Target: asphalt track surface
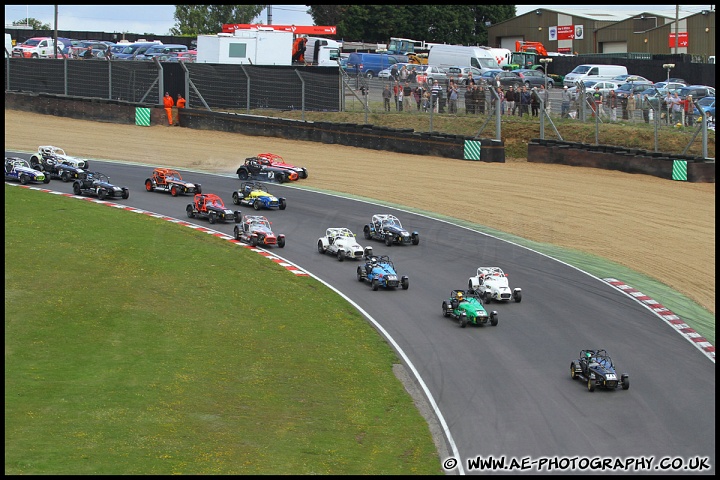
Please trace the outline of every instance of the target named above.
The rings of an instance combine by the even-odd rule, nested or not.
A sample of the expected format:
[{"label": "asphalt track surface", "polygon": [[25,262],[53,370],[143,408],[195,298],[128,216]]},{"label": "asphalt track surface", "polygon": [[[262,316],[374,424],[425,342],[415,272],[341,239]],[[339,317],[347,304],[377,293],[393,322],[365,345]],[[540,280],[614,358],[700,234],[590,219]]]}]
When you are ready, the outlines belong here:
[{"label": "asphalt track surface", "polygon": [[[546,458],[615,459],[654,457],[653,467],[637,473],[665,473],[654,468],[662,457],[690,459],[707,457],[712,468],[702,473],[715,473],[715,363],[649,310],[606,283],[579,270],[528,249],[481,233],[406,211],[285,185],[269,184],[271,192],[287,199],[287,210],[261,210],[273,224],[274,232],[286,234],[286,247],[271,251],[318,277],[351,299],[387,332],[416,369],[448,429],[448,455],[459,454],[460,467],[447,473],[487,473],[468,467],[468,460],[488,457],[536,461]],[[523,302],[488,305],[499,313],[499,325],[461,328],[453,319],[443,317],[440,307],[452,289],[467,288],[468,279],[479,266],[500,266],[508,274],[511,288],[523,288]],[[317,253],[317,242],[328,227],[346,227],[356,233],[359,244],[372,246],[375,255],[389,254],[400,275],[409,275],[409,290],[374,290],[356,279],[357,260],[338,261],[335,257]],[[235,224],[211,224],[203,219],[188,219],[184,210],[193,197],[145,191],[144,184],[153,167],[92,161],[90,168],[108,174],[114,184],[130,187],[130,199],[115,202],[184,220],[231,235]],[[584,348],[605,348],[619,371],[630,374],[630,389],[588,392],[584,384],[570,379],[570,364]],[[378,241],[363,239],[362,228],[376,212],[396,214],[407,230],[420,232],[420,244],[388,247]],[[179,170],[186,180],[202,183],[203,192],[219,194],[230,208],[254,215],[252,208],[233,206],[230,194],[240,186],[239,178]],[[54,181],[39,187],[72,194],[72,182]],[[513,473],[537,473],[536,468]],[[697,473],[691,469],[667,473]],[[571,473],[558,468],[549,473]]]}]

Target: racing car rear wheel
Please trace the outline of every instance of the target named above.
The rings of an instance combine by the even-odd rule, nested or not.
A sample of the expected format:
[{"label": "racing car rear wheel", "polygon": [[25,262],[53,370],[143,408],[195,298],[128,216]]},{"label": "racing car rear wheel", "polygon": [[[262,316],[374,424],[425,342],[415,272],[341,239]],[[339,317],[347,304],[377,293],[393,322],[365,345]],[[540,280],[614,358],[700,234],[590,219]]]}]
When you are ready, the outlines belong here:
[{"label": "racing car rear wheel", "polygon": [[588,379],[587,387],[589,392],[593,392],[595,389],[595,384],[594,380],[590,379]]},{"label": "racing car rear wheel", "polygon": [[321,240],[319,240],[317,246],[318,253],[323,254],[327,253],[326,252],[326,250],[323,246],[323,244]]},{"label": "racing car rear wheel", "polygon": [[149,179],[147,179],[145,183],[145,185],[146,191],[151,192],[155,189],[154,188],[151,180]]},{"label": "racing car rear wheel", "polygon": [[377,291],[379,288],[379,283],[377,279],[373,279],[371,283],[371,286],[373,291]]}]

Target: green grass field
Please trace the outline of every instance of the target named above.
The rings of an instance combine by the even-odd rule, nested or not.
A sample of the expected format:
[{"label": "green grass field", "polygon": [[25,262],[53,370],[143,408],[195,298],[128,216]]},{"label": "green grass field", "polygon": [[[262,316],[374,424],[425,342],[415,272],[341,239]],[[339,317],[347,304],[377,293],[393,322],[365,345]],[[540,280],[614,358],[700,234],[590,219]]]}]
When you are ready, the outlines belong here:
[{"label": "green grass field", "polygon": [[5,185],[5,474],[443,474],[429,428],[391,368],[399,361],[395,353],[360,314],[342,298],[311,277],[297,277],[262,256],[218,238],[154,218],[131,214],[105,206]]}]

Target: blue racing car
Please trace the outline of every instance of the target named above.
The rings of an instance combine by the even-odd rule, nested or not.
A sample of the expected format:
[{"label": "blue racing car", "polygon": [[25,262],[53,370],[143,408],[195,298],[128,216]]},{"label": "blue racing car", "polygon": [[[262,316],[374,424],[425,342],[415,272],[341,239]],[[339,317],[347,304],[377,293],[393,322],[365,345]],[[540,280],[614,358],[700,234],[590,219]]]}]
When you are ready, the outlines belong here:
[{"label": "blue racing car", "polygon": [[357,266],[357,278],[359,282],[368,281],[373,291],[377,291],[381,287],[388,289],[394,289],[398,287],[407,290],[409,286],[409,280],[407,276],[399,276],[396,272],[395,266],[387,255],[378,256],[370,255],[365,255],[365,265]]},{"label": "blue racing car", "polygon": [[626,372],[618,375],[610,357],[604,349],[595,350],[587,349],[580,352],[580,357],[571,363],[570,374],[572,379],[578,379],[587,382],[588,391],[592,392],[597,388],[614,389],[620,386],[625,390],[630,389],[629,376]]}]

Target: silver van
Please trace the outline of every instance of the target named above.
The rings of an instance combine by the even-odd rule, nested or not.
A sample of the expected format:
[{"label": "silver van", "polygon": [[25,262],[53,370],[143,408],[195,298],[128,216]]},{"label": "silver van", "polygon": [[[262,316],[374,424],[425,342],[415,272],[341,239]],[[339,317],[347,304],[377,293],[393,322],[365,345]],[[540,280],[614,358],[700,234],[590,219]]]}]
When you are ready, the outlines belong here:
[{"label": "silver van", "polygon": [[590,80],[595,81],[611,81],[615,77],[628,74],[627,67],[620,65],[586,64],[579,65],[564,77],[563,85],[569,87],[576,86],[579,81],[586,82]]}]

